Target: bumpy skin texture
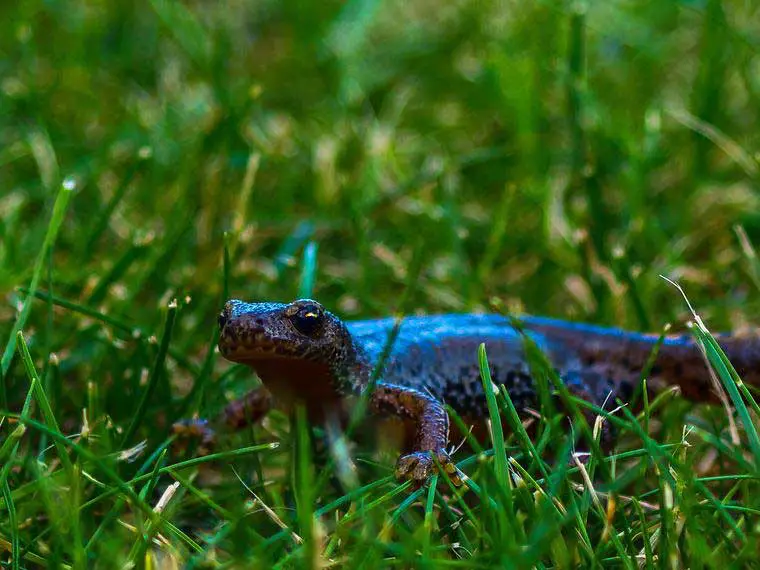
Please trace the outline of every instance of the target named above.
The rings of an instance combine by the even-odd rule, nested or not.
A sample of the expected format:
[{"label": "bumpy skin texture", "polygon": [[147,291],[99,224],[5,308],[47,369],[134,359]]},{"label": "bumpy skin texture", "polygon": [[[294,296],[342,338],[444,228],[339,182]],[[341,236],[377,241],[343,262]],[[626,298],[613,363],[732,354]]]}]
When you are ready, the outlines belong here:
[{"label": "bumpy skin texture", "polygon": [[[537,394],[525,353],[525,340],[506,317],[494,315],[438,315],[403,319],[370,401],[375,413],[396,416],[411,423],[416,431],[411,452],[399,458],[396,475],[422,484],[440,464],[457,484],[461,480],[447,453],[449,421],[443,403],[448,404],[469,422],[484,422],[488,414],[477,362],[477,347],[485,342],[494,383],[505,385],[518,411],[537,406]],[[314,421],[332,420],[345,415],[346,398],[364,392],[395,325],[393,319],[345,322],[312,300],[299,300],[292,303],[252,303],[228,300],[220,316],[220,351],[226,359],[251,366],[267,389],[258,389],[226,408],[226,423],[234,428],[258,420],[273,402],[286,408],[296,401],[303,402]],[[601,407],[630,397],[659,336],[534,317],[520,318],[521,328],[547,356],[571,393]],[[688,336],[666,337],[649,376],[649,386],[656,390],[676,383],[686,397],[694,400],[715,401],[710,376],[698,347]],[[721,343],[745,381],[757,383],[760,343],[755,339],[723,338]]]}]

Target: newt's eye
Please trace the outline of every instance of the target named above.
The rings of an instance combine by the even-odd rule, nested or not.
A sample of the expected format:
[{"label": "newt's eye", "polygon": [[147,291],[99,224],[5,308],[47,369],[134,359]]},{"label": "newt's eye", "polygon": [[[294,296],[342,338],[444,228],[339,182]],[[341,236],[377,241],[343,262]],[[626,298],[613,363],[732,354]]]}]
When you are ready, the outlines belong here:
[{"label": "newt's eye", "polygon": [[296,313],[291,317],[291,321],[296,329],[303,334],[310,336],[315,334],[323,325],[324,317],[322,308],[315,304],[307,304],[300,307]]}]

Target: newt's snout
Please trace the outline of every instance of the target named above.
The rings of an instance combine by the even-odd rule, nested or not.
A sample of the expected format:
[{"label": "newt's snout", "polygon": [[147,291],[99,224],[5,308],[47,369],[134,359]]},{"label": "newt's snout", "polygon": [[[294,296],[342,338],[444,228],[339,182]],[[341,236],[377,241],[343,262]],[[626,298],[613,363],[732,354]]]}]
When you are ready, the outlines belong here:
[{"label": "newt's snout", "polygon": [[218,318],[220,330],[220,336],[218,345],[221,353],[225,358],[237,362],[244,362],[264,358],[273,357],[284,352],[280,349],[287,344],[282,337],[281,331],[282,327],[281,319],[275,310],[264,311],[258,310],[246,310],[245,303],[233,300],[227,302]]}]

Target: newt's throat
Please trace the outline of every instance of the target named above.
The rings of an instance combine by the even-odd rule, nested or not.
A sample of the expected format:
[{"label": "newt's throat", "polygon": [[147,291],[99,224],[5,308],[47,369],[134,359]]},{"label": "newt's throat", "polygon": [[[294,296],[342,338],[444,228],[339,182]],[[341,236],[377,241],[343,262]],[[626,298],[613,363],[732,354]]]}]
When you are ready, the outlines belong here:
[{"label": "newt's throat", "polygon": [[330,369],[326,364],[312,361],[279,357],[272,358],[252,359],[243,362],[254,370],[266,387],[279,403],[289,408],[298,401],[306,406],[310,416],[320,416],[339,407],[341,401],[341,397]]}]

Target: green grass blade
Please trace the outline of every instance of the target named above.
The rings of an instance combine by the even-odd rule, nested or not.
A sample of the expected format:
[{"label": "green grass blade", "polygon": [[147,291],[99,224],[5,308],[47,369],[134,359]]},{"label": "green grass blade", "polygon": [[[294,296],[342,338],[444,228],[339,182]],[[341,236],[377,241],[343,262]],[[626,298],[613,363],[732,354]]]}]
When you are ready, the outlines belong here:
[{"label": "green grass blade", "polygon": [[505,385],[499,385],[500,393],[505,402],[507,410],[507,419],[510,429],[515,433],[522,444],[528,451],[544,478],[549,479],[549,473],[544,462],[530,437],[525,429],[507,389]]},{"label": "green grass blade", "polygon": [[24,328],[31,309],[31,305],[40,280],[47,256],[47,252],[52,248],[64,219],[69,202],[75,188],[74,183],[70,180],[66,180],[58,190],[45,236],[42,247],[36,259],[29,288],[30,292],[25,300],[12,329],[0,362],[0,409],[6,409],[8,404],[6,388],[6,378],[16,346],[18,332]]},{"label": "green grass blade", "polygon": [[515,531],[516,524],[512,492],[512,485],[509,473],[509,468],[502,427],[502,422],[496,399],[496,394],[499,388],[493,383],[488,362],[485,343],[481,343],[478,348],[478,360],[483,387],[489,414],[492,443],[494,448],[494,460],[496,480],[503,493],[505,502],[504,509]]},{"label": "green grass blade", "polygon": [[109,288],[123,278],[125,274],[132,266],[140,260],[147,250],[146,244],[136,239],[114,263],[110,270],[102,276],[93,290],[87,301],[88,305],[95,306],[99,305],[108,293]]},{"label": "green grass blade", "polygon": [[[51,406],[35,368],[29,351],[22,332],[20,330],[17,336],[18,349],[25,367],[26,373],[31,385],[31,390],[40,407],[45,424],[51,429],[59,433],[61,433]],[[67,472],[71,472],[72,466],[69,456],[64,446],[57,442],[54,443],[58,452],[58,456]]]},{"label": "green grass blade", "polygon": [[33,294],[30,289],[23,287],[19,287],[18,290],[37,299],[49,302],[56,306],[93,319],[128,335],[133,336],[143,336],[143,331],[138,328],[123,321],[102,313],[96,309],[77,303],[68,300],[45,291],[35,291]]},{"label": "green grass blade", "polygon": [[425,504],[423,528],[422,546],[421,550],[423,559],[431,559],[431,546],[432,536],[435,524],[434,513],[433,507],[436,495],[435,490],[436,492],[439,476],[436,472],[431,478],[427,493]]},{"label": "green grass blade", "polygon": [[153,394],[164,371],[165,361],[174,326],[177,309],[177,305],[176,301],[171,301],[168,307],[167,315],[159,349],[149,378],[131,422],[122,439],[121,448],[125,448],[142,422]]},{"label": "green grass blade", "polygon": [[293,466],[294,478],[294,487],[299,528],[299,533],[303,540],[303,550],[302,554],[304,566],[308,567],[314,563],[316,554],[316,546],[314,536],[314,530],[316,522],[314,517],[315,485],[315,479],[311,454],[311,446],[310,431],[304,406],[300,405],[296,408],[295,427],[295,444],[294,451],[295,461]]},{"label": "green grass blade", "polygon": [[10,488],[8,484],[7,480],[3,480],[1,487],[5,503],[5,508],[8,514],[8,524],[10,529],[11,541],[11,570],[19,570],[20,566],[20,556],[21,552],[19,536],[18,522],[16,518],[16,512]]},{"label": "green grass blade", "polygon": [[[178,471],[195,467],[202,464],[218,461],[229,461],[237,457],[241,457],[249,454],[267,450],[277,449],[279,444],[268,443],[208,455],[202,457],[198,457],[163,467],[159,469],[160,474],[172,474]],[[93,506],[106,499],[119,493],[120,488],[111,488],[83,504],[82,509]],[[143,474],[132,478],[126,483],[133,485],[147,481],[153,474]]]},{"label": "green grass blade", "polygon": [[86,241],[85,253],[93,251],[97,242],[107,229],[117,208],[123,201],[132,182],[135,178],[143,169],[150,157],[150,153],[143,153],[141,148],[136,159],[129,167],[119,183],[119,185],[101,212],[96,218],[91,226],[92,228]]},{"label": "green grass blade", "polygon": [[[125,502],[125,498],[119,498],[111,508],[106,516],[102,520],[85,545],[84,548],[85,553],[90,552],[101,537],[107,528],[120,514]],[[163,446],[159,447],[143,464],[137,472],[138,476],[144,474],[151,464],[158,461],[159,457],[162,457],[168,444],[168,442]],[[84,505],[80,505],[80,512],[84,510]]]},{"label": "green grass blade", "polygon": [[[708,359],[726,390],[742,422],[755,462],[755,469],[760,471],[760,437],[745,401],[742,397],[737,381],[738,375],[718,343],[705,327],[698,325],[692,328],[704,348]],[[747,391],[750,401],[755,401]]]},{"label": "green grass blade", "polygon": [[[192,539],[158,514],[133,490],[132,485],[139,480],[146,480],[153,477],[152,473],[128,482],[124,481],[109,465],[91,451],[84,447],[68,439],[58,432],[52,430],[44,424],[17,414],[5,414],[11,417],[15,417],[26,425],[69,447],[79,456],[95,465],[102,474],[113,486],[111,490],[100,496],[103,497],[121,493],[137,508],[142,512],[155,528],[160,529],[178,538],[186,544],[197,550],[201,548]],[[271,449],[271,445],[264,445],[255,450],[266,449]],[[183,468],[201,461],[192,462],[184,462]],[[169,472],[171,468],[162,468],[161,473]],[[230,455],[234,456],[244,450],[238,450]],[[82,509],[93,501],[81,505]],[[177,465],[171,467],[177,469]]]},{"label": "green grass blade", "polygon": [[316,276],[317,258],[317,254],[318,246],[316,242],[312,241],[307,243],[304,249],[302,267],[298,291],[298,295],[300,299],[312,298]]},{"label": "green grass blade", "polygon": [[[149,343],[149,336],[143,329],[86,306],[43,292],[37,291],[34,296],[39,299],[52,302],[55,305],[91,318],[126,334],[130,337],[141,342]],[[168,354],[178,365],[189,372],[194,376],[198,376],[199,372],[198,368],[181,352],[170,347]],[[19,290],[28,294],[28,289],[20,287]]]},{"label": "green grass blade", "polygon": [[[743,383],[723,350],[704,324],[702,320],[693,308],[682,288],[676,283],[668,279],[663,278],[680,291],[694,318],[695,325],[690,328],[703,348],[709,363],[715,371],[722,383],[743,424],[754,459],[756,470],[760,470],[760,437],[746,404],[740,393],[740,387]],[[759,409],[753,397],[745,391],[756,412]]]},{"label": "green grass blade", "polygon": [[[491,424],[491,436],[494,449],[494,460],[497,483],[505,490],[505,494],[511,502],[511,483],[509,477],[509,469],[501,421],[495,394],[498,390],[497,386],[493,383],[487,358],[485,343],[480,343],[478,350],[478,362]],[[508,503],[507,508],[512,512],[512,505]]]}]

